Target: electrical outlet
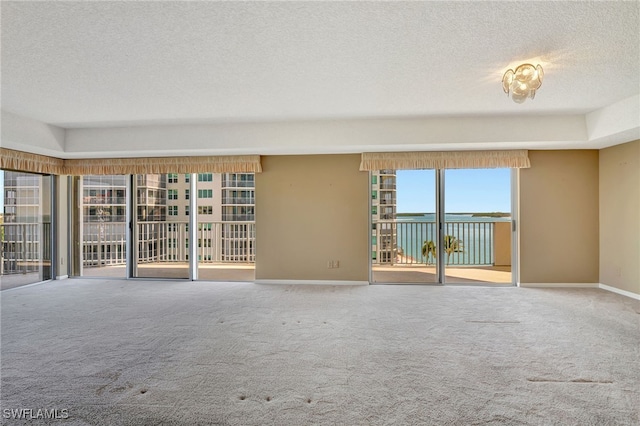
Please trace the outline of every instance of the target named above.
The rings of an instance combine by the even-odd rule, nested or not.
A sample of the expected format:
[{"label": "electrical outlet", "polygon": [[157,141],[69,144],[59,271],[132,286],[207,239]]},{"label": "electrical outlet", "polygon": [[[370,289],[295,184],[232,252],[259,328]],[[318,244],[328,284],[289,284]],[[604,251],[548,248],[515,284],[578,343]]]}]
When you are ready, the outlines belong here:
[{"label": "electrical outlet", "polygon": [[333,268],[333,263],[330,259],[328,262],[327,260],[327,268],[329,269]]},{"label": "electrical outlet", "polygon": [[333,262],[333,267],[335,268],[339,268],[339,262],[340,261],[336,260],[334,261]]}]

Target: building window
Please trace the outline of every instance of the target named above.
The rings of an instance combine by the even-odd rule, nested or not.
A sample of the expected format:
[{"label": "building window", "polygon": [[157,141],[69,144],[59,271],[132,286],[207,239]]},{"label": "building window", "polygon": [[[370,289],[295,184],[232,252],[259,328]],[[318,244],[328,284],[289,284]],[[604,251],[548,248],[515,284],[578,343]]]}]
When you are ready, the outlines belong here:
[{"label": "building window", "polygon": [[212,173],[200,173],[202,174],[198,174],[198,181],[201,182],[212,182]]},{"label": "building window", "polygon": [[[169,189],[168,192],[168,199],[171,200],[177,200],[178,198],[178,190],[176,189]],[[177,176],[176,179],[177,181]]]},{"label": "building window", "polygon": [[372,207],[371,211],[372,215],[376,215],[377,213],[377,206],[372,206]]},{"label": "building window", "polygon": [[173,173],[169,173],[167,176],[168,180],[168,183],[178,183],[178,175]]},{"label": "building window", "polygon": [[211,215],[213,210],[212,206],[198,206],[198,214]]},{"label": "building window", "polygon": [[189,200],[190,196],[190,191],[191,190],[187,189],[185,191],[185,200]]},{"label": "building window", "polygon": [[177,216],[178,214],[178,206],[168,206],[168,215],[171,216]]},{"label": "building window", "polygon": [[377,199],[378,192],[376,191],[378,190],[374,190],[373,192],[372,190],[372,199],[375,200]]},{"label": "building window", "polygon": [[185,206],[185,215],[188,216],[189,216],[189,206]]},{"label": "building window", "polygon": [[213,196],[212,189],[199,189],[198,192],[198,198],[213,198]]},{"label": "building window", "polygon": [[372,184],[377,184],[377,177],[378,176],[374,175],[372,177]]},{"label": "building window", "polygon": [[185,174],[185,183],[189,183],[190,181],[190,174]]}]

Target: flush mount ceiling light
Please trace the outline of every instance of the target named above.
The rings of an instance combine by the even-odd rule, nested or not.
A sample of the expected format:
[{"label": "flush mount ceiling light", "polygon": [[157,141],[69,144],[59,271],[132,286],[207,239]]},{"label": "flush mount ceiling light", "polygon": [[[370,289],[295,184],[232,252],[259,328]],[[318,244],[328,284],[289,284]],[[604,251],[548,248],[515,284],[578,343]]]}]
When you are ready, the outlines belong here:
[{"label": "flush mount ceiling light", "polygon": [[506,71],[503,77],[502,82],[503,89],[506,94],[511,96],[512,100],[517,103],[523,103],[527,97],[534,99],[536,91],[539,89],[543,81],[544,73],[541,65],[534,66],[527,63],[518,66],[515,70],[510,69]]}]

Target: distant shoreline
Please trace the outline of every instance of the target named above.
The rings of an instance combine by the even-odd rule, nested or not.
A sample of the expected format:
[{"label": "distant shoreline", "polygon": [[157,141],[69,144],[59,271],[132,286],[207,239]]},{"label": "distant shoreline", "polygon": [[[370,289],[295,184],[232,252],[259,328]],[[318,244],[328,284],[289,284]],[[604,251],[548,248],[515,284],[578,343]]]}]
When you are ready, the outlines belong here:
[{"label": "distant shoreline", "polygon": [[[450,212],[449,215],[464,215],[474,217],[493,217],[497,218],[506,217],[511,217],[511,213],[499,212]],[[425,215],[430,213],[396,213],[396,217],[416,217]]]}]

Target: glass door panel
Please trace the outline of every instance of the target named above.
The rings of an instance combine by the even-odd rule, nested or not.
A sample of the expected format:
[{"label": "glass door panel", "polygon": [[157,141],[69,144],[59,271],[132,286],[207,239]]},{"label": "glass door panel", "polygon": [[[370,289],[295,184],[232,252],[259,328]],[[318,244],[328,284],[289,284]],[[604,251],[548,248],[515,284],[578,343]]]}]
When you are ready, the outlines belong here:
[{"label": "glass door panel", "polygon": [[457,169],[444,171],[445,218],[444,227],[443,256],[445,283],[503,283],[512,284],[511,263],[511,169]]},{"label": "glass door panel", "polygon": [[73,190],[78,191],[80,204],[78,221],[82,233],[77,240],[82,242],[80,250],[82,268],[76,274],[88,277],[126,277],[127,228],[126,224],[127,192],[127,175],[86,175],[74,180],[79,187]]},{"label": "glass door panel", "polygon": [[197,175],[197,210],[198,280],[253,281],[255,277],[255,186],[254,173],[233,173],[211,174],[203,173]]},{"label": "glass door panel", "polygon": [[2,192],[0,226],[0,261],[1,289],[5,289],[47,280],[52,278],[52,267],[51,263],[52,253],[52,226],[51,222],[52,214],[52,177],[48,175],[41,175],[21,172],[5,171],[0,171],[0,188]]},{"label": "glass door panel", "polygon": [[185,198],[184,188],[175,187],[174,182],[179,176],[184,178],[184,174],[170,174],[159,174],[134,175],[134,230],[135,266],[133,270],[134,277],[155,278],[183,278],[188,279],[190,275],[189,268],[189,200]]},{"label": "glass door panel", "polygon": [[419,170],[409,171],[382,170],[371,173],[371,227],[372,283],[438,283],[435,246],[437,239],[435,195],[436,187],[434,170]]}]

